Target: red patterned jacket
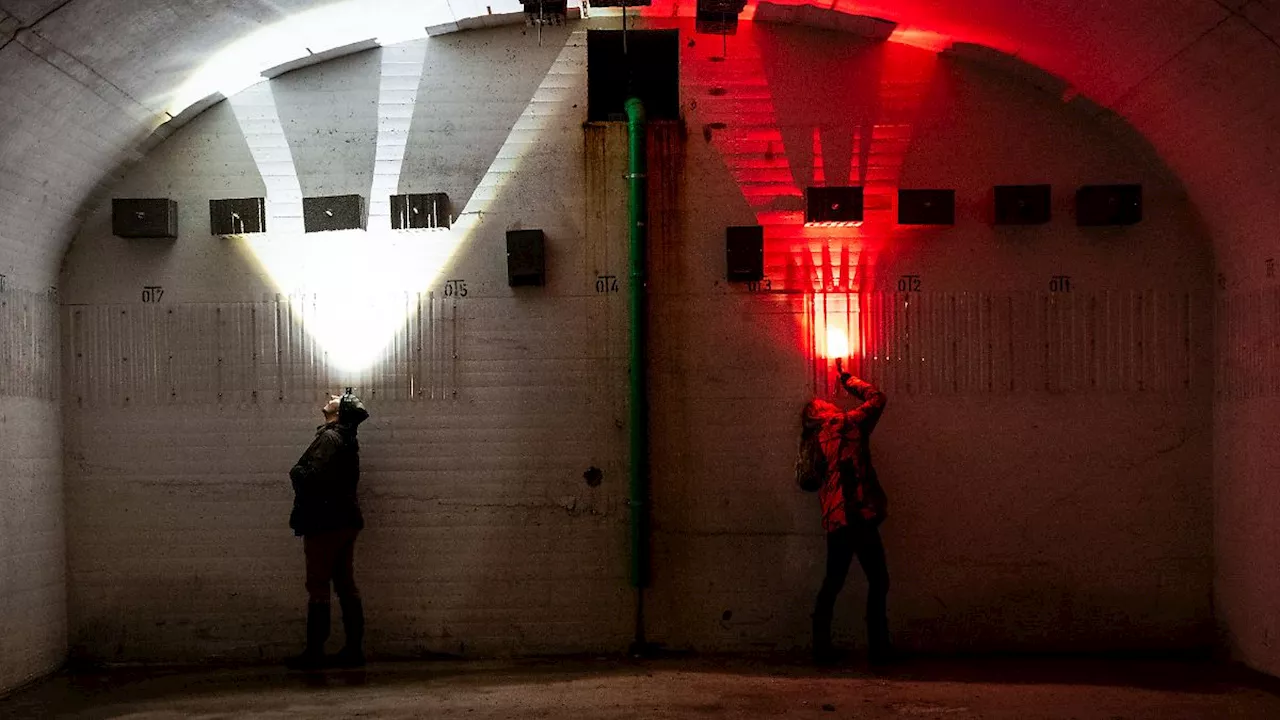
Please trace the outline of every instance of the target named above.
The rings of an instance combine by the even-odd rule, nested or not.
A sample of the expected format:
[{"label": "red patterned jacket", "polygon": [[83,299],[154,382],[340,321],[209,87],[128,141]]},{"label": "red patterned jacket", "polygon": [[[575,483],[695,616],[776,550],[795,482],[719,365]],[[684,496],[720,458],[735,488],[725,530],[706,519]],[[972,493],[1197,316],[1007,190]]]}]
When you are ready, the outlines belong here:
[{"label": "red patterned jacket", "polygon": [[856,378],[851,378],[843,384],[846,390],[863,402],[847,413],[828,401],[815,399],[806,407],[804,421],[806,432],[817,431],[827,465],[826,479],[819,492],[822,508],[824,531],[831,532],[847,525],[852,515],[877,525],[887,517],[887,497],[879,483],[870,455],[869,438],[887,403],[887,396],[869,383]]}]

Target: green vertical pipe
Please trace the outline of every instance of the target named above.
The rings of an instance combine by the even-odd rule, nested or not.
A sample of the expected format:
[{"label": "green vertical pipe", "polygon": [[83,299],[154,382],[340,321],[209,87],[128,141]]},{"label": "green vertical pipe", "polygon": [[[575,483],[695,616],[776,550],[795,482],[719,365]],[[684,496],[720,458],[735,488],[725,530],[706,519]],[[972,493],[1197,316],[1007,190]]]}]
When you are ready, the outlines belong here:
[{"label": "green vertical pipe", "polygon": [[[630,328],[630,499],[632,538],[632,585],[640,591],[649,585],[648,545],[649,449],[648,422],[648,401],[645,366],[646,356],[646,295],[647,187],[645,110],[640,99],[632,97],[625,104],[628,120],[629,150],[628,177],[629,190],[630,270],[629,299]],[[641,595],[637,619],[637,642],[643,642],[642,599]]]}]

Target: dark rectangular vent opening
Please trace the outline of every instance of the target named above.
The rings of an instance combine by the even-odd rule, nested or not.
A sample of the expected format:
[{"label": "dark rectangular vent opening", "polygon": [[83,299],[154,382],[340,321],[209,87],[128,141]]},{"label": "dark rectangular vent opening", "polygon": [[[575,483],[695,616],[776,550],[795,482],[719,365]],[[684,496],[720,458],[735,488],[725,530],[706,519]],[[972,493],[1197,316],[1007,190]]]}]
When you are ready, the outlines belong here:
[{"label": "dark rectangular vent opening", "polygon": [[1049,222],[1051,218],[1051,186],[1047,184],[1037,185],[1018,185],[998,186],[994,187],[994,222],[998,225],[1018,225],[1041,224]]},{"label": "dark rectangular vent opening", "polygon": [[1132,225],[1142,221],[1142,186],[1137,184],[1118,184],[1116,185],[1104,185],[1082,186],[1077,190],[1076,199],[1077,225],[1084,226]]},{"label": "dark rectangular vent opening", "polygon": [[898,223],[905,225],[953,225],[955,220],[955,191],[939,189],[900,189],[898,200]]},{"label": "dark rectangular vent opening", "polygon": [[589,30],[587,54],[588,72],[588,121],[626,120],[625,102],[632,97],[638,97],[644,104],[646,115],[650,120],[678,120],[680,111],[679,90],[679,35],[677,30],[628,30],[624,54],[622,31],[610,30]]},{"label": "dark rectangular vent opening", "polygon": [[177,201],[163,198],[144,198],[140,199],[112,199],[112,230],[114,235],[123,238],[167,239],[176,239],[178,235]]},{"label": "dark rectangular vent opening", "polygon": [[231,236],[266,232],[266,217],[265,198],[258,197],[254,198],[222,199],[210,200],[210,213],[211,235]]},{"label": "dark rectangular vent opening", "polygon": [[391,196],[391,226],[393,230],[412,229],[447,229],[451,227],[451,207],[446,193],[428,193],[424,194],[404,194]]},{"label": "dark rectangular vent opening", "polygon": [[539,229],[506,231],[509,285],[513,287],[522,286],[543,286],[545,282],[545,237],[543,231]]},{"label": "dark rectangular vent opening", "polygon": [[731,226],[726,228],[726,246],[727,280],[731,282],[752,282],[761,280],[764,274],[763,241],[763,226]]},{"label": "dark rectangular vent opening", "polygon": [[365,227],[364,204],[362,195],[348,195],[309,197],[303,199],[303,208],[304,228],[307,233],[343,230],[360,229]]},{"label": "dark rectangular vent opening", "polygon": [[806,200],[805,223],[819,225],[850,225],[863,222],[863,188],[856,186],[849,187],[806,187]]}]

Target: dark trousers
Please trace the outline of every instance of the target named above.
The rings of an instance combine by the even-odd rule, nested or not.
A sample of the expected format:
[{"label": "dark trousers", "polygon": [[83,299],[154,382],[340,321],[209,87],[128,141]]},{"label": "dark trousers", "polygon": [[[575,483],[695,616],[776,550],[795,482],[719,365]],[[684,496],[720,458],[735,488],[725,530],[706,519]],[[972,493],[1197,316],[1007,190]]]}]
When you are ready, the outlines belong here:
[{"label": "dark trousers", "polygon": [[330,582],[341,600],[359,599],[360,595],[354,580],[353,565],[355,543],[359,530],[351,528],[304,536],[304,549],[306,564],[306,586],[310,603],[330,603]]},{"label": "dark trousers", "polygon": [[829,650],[831,645],[831,626],[835,601],[845,582],[852,559],[856,555],[866,576],[868,584],[866,615],[869,643],[874,647],[888,643],[887,602],[889,579],[886,558],[878,527],[866,522],[856,521],[851,524],[827,534],[827,553],[826,574],[816,602],[813,618],[814,650],[819,651]]}]

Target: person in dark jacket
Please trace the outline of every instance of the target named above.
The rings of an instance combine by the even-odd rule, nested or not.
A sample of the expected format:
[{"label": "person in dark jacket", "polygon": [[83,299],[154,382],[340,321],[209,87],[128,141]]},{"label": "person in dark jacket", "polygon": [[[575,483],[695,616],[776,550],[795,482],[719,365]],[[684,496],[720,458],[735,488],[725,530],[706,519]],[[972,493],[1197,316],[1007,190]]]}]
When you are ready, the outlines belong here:
[{"label": "person in dark jacket", "polygon": [[813,616],[813,652],[815,661],[826,664],[837,659],[830,638],[835,601],[844,584],[853,557],[857,555],[868,582],[866,617],[870,660],[874,663],[887,662],[892,656],[886,609],[889,579],[885,554],[878,528],[887,516],[887,498],[879,482],[871,460],[869,439],[886,405],[887,397],[872,385],[841,370],[840,385],[862,402],[852,410],[844,411],[828,401],[815,399],[807,404],[802,415],[802,433],[805,440],[816,440],[821,446],[826,465],[825,480],[819,491],[828,550],[825,577],[818,595]]},{"label": "person in dark jacket", "polygon": [[[295,497],[289,525],[303,539],[306,567],[306,588],[309,595],[306,648],[302,654],[290,659],[289,665],[298,668],[316,668],[324,666],[357,667],[365,663],[363,649],[364,617],[362,601],[353,576],[354,544],[364,524],[357,497],[360,469],[357,428],[369,415],[358,398],[349,392],[341,396],[335,396],[321,409],[326,422],[317,429],[316,437],[289,473]],[[330,632],[330,585],[331,581],[340,601],[346,644],[336,657],[326,663],[324,647]]]}]

